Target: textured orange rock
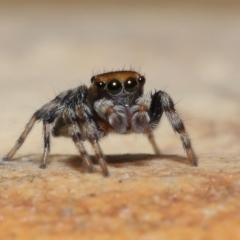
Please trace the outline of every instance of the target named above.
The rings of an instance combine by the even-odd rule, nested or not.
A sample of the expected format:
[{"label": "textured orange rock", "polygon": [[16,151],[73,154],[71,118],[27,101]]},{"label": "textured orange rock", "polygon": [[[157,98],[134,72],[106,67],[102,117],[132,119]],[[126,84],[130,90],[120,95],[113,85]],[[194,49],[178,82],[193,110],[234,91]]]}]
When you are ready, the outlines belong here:
[{"label": "textured orange rock", "polygon": [[240,160],[233,156],[201,156],[200,166],[196,168],[189,166],[181,157],[173,156],[163,156],[159,159],[151,155],[119,155],[114,156],[108,156],[111,176],[107,178],[102,177],[99,167],[95,166],[96,171],[92,174],[84,173],[80,159],[76,156],[53,156],[50,160],[50,164],[46,170],[37,169],[39,156],[30,156],[21,160],[1,164],[1,194],[0,203],[1,207],[0,220],[1,238],[8,239],[14,238],[21,239],[68,239],[68,237],[86,239],[154,239],[163,237],[169,239],[189,239],[195,237],[199,239],[225,239],[229,238],[237,240],[240,236],[239,227],[240,221],[240,182],[239,178],[240,172]]}]

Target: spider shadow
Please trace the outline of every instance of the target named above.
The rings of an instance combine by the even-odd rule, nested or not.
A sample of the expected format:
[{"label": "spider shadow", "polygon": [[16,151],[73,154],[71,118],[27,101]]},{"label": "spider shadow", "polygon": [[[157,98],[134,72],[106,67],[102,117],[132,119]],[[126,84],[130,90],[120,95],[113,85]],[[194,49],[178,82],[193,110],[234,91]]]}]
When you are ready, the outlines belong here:
[{"label": "spider shadow", "polygon": [[[118,168],[122,167],[125,162],[125,164],[127,163],[133,165],[140,166],[144,166],[150,161],[160,159],[158,160],[165,159],[182,164],[189,165],[189,162],[187,158],[181,156],[168,154],[163,154],[159,155],[153,154],[146,154],[142,153],[140,154],[122,154],[106,155],[105,154],[107,163],[111,166]],[[81,157],[75,155],[73,156],[69,156],[68,160],[67,160],[66,164],[74,168],[78,168],[81,163],[82,166],[83,162],[81,158]],[[90,156],[90,157],[93,163],[94,164],[98,164],[97,158],[93,155]]]},{"label": "spider shadow", "polygon": [[[129,164],[137,166],[145,166],[149,161],[156,160],[167,160],[182,164],[189,165],[189,162],[187,158],[178,155],[166,154],[159,154],[161,155],[153,154],[148,154],[141,153],[137,154],[117,154],[105,155],[108,164],[116,168],[120,168],[124,166],[124,164]],[[77,155],[72,155],[52,154],[54,155],[50,155],[47,164],[49,166],[56,161],[58,162],[62,162],[72,168],[77,169],[81,168],[80,172],[81,171],[84,172],[83,162],[81,157]],[[36,155],[28,154],[30,155],[26,155],[19,158],[18,159],[21,159],[26,158],[28,162],[37,163],[41,164],[40,163],[41,155]],[[93,164],[98,164],[97,158],[93,155],[90,155],[91,161],[92,159]],[[17,160],[17,159],[12,159],[14,160],[12,161]]]}]

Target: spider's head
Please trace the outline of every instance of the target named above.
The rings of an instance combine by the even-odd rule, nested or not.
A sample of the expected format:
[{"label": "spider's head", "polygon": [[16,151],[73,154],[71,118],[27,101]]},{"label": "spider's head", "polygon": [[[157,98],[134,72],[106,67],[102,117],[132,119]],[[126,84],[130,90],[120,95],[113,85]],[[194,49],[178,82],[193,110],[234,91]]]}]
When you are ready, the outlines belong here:
[{"label": "spider's head", "polygon": [[129,104],[134,100],[143,94],[143,87],[145,83],[145,77],[134,71],[117,71],[115,72],[110,72],[102,74],[97,75],[92,77],[91,80],[92,85],[90,86],[89,90],[92,96],[95,96],[94,99],[95,100],[102,98],[111,99],[120,103],[123,102]]}]

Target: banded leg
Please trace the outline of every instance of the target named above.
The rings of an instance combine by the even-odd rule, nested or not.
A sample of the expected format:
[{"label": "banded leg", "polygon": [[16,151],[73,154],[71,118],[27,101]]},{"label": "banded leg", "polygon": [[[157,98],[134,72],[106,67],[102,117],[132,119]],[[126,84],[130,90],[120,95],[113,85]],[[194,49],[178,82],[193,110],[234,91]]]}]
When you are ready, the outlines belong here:
[{"label": "banded leg", "polygon": [[[99,145],[98,140],[99,139],[104,136],[104,134],[103,130],[98,127],[96,123],[93,119],[91,114],[86,110],[89,109],[85,106],[81,107],[83,108],[78,108],[76,112],[77,115],[79,119],[81,119],[83,123],[82,127],[82,131],[88,140],[92,145],[99,164],[102,169],[104,176],[108,176],[109,174],[106,163],[105,158]],[[104,107],[108,107],[108,103],[107,105]]]},{"label": "banded leg", "polygon": [[42,169],[45,169],[46,168],[46,164],[47,158],[49,154],[50,150],[50,138],[51,128],[50,123],[47,123],[49,122],[43,120],[43,126],[44,142],[44,151],[41,162],[42,162],[40,166],[38,166]]},{"label": "banded leg", "polygon": [[116,132],[121,133],[121,134],[126,132],[127,130],[127,124],[126,111],[124,107],[120,105],[115,105],[113,101],[112,100],[108,100],[104,98],[105,99],[101,99],[95,102],[94,105],[95,110],[100,117],[105,120],[108,121],[111,126]]},{"label": "banded leg", "polygon": [[30,131],[31,131],[35,123],[38,119],[35,115],[33,115],[27,124],[24,130],[16,142],[14,146],[9,152],[3,159],[5,161],[11,160],[18,149],[21,147]]},{"label": "banded leg", "polygon": [[71,134],[73,142],[74,142],[83,160],[83,162],[88,172],[93,172],[93,164],[81,140],[81,133],[77,122],[76,121],[75,113],[71,110],[69,110],[64,113],[63,117],[68,126],[69,133]]},{"label": "banded leg", "polygon": [[[159,92],[154,93],[152,97],[153,100],[151,108],[152,108],[153,114],[156,118],[157,120],[158,116],[161,116],[162,111],[164,111],[168,119],[171,124],[174,131],[179,133],[182,143],[183,147],[185,150],[187,154],[187,156],[190,162],[193,166],[197,166],[198,164],[198,160],[196,155],[194,151],[189,137],[182,120],[181,119],[179,115],[175,109],[174,104],[170,96],[166,93],[162,91],[157,91]],[[155,111],[154,113],[154,109],[156,109]],[[160,114],[157,113],[159,112]]]},{"label": "banded leg", "polygon": [[109,176],[109,172],[108,170],[106,161],[102,151],[99,144],[97,140],[92,140],[94,141],[90,141],[90,142],[92,145],[96,155],[98,161],[105,177]]}]

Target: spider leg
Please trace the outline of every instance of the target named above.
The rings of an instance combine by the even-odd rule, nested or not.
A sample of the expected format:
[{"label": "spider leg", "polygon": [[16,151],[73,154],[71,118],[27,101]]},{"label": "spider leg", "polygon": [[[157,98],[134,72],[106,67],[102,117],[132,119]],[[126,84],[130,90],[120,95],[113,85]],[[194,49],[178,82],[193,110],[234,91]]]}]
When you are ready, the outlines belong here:
[{"label": "spider leg", "polygon": [[73,110],[69,109],[64,112],[63,117],[64,121],[67,123],[69,132],[71,134],[72,138],[73,141],[78,149],[79,152],[83,159],[83,161],[88,171],[89,172],[93,172],[93,164],[86,150],[85,149],[83,144],[81,140],[81,132],[78,124],[76,118],[76,116]]},{"label": "spider leg", "polygon": [[[130,112],[132,114],[132,118],[131,125],[135,132],[144,133],[148,136],[148,139],[153,148],[154,152],[158,155],[160,154],[160,150],[157,145],[155,139],[153,132],[159,121],[161,116],[161,111],[160,113],[158,108],[157,107],[158,112],[157,116],[158,118],[157,120],[155,115],[154,117],[152,113],[150,110],[152,99],[149,95],[142,95],[136,100],[136,104],[131,107]],[[156,110],[155,106],[154,105],[154,110]]]},{"label": "spider leg", "polygon": [[103,119],[109,123],[110,125],[114,130],[115,131],[119,133],[125,133],[127,130],[127,122],[126,111],[124,107],[120,105],[115,105],[115,104],[112,100],[108,100],[104,98],[99,100],[94,103],[94,108],[98,115]]},{"label": "spider leg", "polygon": [[108,170],[106,161],[102,151],[98,142],[98,140],[94,140],[89,142],[92,144],[94,150],[99,163],[105,177],[109,176],[109,172]]},{"label": "spider leg", "polygon": [[181,119],[179,115],[175,109],[174,104],[170,96],[166,93],[162,91],[157,91],[159,92],[155,92],[152,96],[152,102],[150,108],[150,116],[152,120],[151,120],[154,125],[158,123],[162,115],[163,110],[164,111],[168,119],[171,124],[174,131],[180,134],[180,136],[182,143],[183,147],[185,150],[187,154],[187,156],[190,162],[193,166],[197,166],[198,164],[198,160],[196,155],[193,149],[189,136]]},{"label": "spider leg", "polygon": [[43,120],[43,126],[44,142],[44,152],[42,158],[42,162],[40,166],[38,166],[42,169],[45,169],[46,168],[46,164],[47,158],[49,154],[50,150],[50,134],[51,132],[50,123],[47,123],[49,122]]},{"label": "spider leg", "polygon": [[90,110],[86,104],[84,104],[76,108],[76,114],[82,123],[83,123],[82,128],[83,133],[91,144],[93,148],[99,164],[102,169],[104,176],[109,176],[109,174],[106,161],[103,153],[98,142],[99,139],[104,136],[104,132],[102,130],[97,124]]},{"label": "spider leg", "polygon": [[148,135],[149,142],[150,142],[154,150],[155,154],[160,155],[161,153],[161,152],[156,143],[154,135],[151,131]]},{"label": "spider leg", "polygon": [[14,146],[9,152],[3,159],[3,161],[7,161],[12,159],[17,150],[21,147],[25,140],[28,134],[29,134],[33,127],[35,123],[38,119],[35,115],[36,114],[34,114],[29,121],[26,126],[24,130],[16,142]]}]

